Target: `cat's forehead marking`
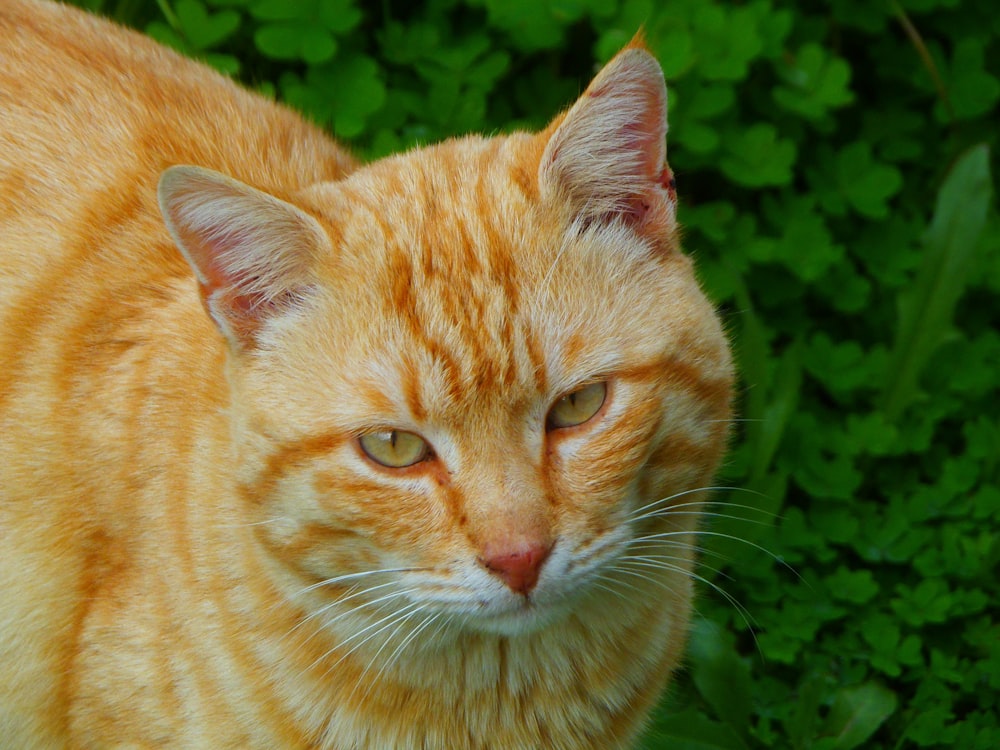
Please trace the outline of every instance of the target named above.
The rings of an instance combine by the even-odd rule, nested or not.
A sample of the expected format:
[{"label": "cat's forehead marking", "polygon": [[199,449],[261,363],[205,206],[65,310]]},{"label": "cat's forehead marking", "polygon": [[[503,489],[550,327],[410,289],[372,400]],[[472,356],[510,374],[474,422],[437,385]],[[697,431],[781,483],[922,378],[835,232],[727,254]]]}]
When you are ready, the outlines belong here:
[{"label": "cat's forehead marking", "polygon": [[368,320],[375,344],[368,352],[382,360],[376,370],[396,373],[386,384],[387,395],[418,422],[462,408],[471,414],[491,408],[484,402],[538,402],[591,378],[605,376],[623,366],[623,341],[645,341],[641,348],[660,350],[665,338],[656,317],[641,313],[677,289],[664,287],[665,264],[625,226],[578,225],[557,200],[541,197],[537,189],[538,147],[530,136],[517,136],[487,140],[468,137],[390,159],[349,178],[340,187],[341,252],[352,266],[350,296],[363,301],[360,314]]},{"label": "cat's forehead marking", "polygon": [[[482,389],[492,384],[505,389],[527,379],[537,388],[544,387],[545,367],[542,345],[521,314],[526,279],[517,255],[523,254],[523,221],[529,209],[523,188],[513,184],[524,181],[523,173],[514,178],[502,142],[469,140],[434,150],[433,156],[420,152],[398,159],[394,170],[381,170],[358,185],[354,195],[368,206],[363,214],[379,237],[371,263],[380,266],[383,272],[373,274],[374,307],[403,331],[403,347],[420,347],[432,361],[454,398],[470,387]],[[422,413],[416,385],[403,388],[414,415]],[[382,193],[374,204],[376,182]]]}]

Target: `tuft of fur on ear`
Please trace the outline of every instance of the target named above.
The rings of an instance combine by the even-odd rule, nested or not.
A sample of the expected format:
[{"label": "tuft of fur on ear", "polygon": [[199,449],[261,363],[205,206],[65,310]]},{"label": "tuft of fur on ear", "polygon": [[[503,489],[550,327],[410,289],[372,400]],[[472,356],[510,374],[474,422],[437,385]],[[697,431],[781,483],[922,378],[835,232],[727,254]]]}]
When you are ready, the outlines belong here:
[{"label": "tuft of fur on ear", "polygon": [[550,126],[551,134],[539,167],[539,182],[543,196],[567,195],[584,222],[607,221],[617,217],[641,231],[671,229],[674,224],[675,201],[673,175],[666,163],[667,102],[665,81],[659,64],[637,35],[630,45],[617,54],[598,74],[576,103]]},{"label": "tuft of fur on ear", "polygon": [[253,348],[257,331],[271,317],[289,309],[307,292],[312,282],[311,266],[318,253],[330,244],[327,236],[316,220],[295,206],[219,173],[193,166],[175,166],[163,171],[158,186],[159,205],[168,231],[197,276],[204,306],[222,333],[236,350]]}]

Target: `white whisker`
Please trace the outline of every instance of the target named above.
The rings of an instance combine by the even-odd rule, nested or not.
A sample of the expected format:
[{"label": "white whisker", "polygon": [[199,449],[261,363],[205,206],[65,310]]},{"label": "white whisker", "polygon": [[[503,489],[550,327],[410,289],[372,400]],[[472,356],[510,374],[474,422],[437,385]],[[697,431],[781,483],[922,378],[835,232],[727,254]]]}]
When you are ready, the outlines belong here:
[{"label": "white whisker", "polygon": [[636,523],[649,518],[667,518],[673,516],[694,516],[706,518],[716,518],[734,520],[762,526],[770,526],[769,522],[751,519],[736,515],[709,511],[689,510],[677,510],[672,506],[667,508],[650,511],[640,516],[629,519],[631,522]]},{"label": "white whisker", "polygon": [[637,571],[627,568],[623,564],[634,564],[642,567],[670,571],[684,575],[712,589],[721,595],[740,615],[753,638],[759,652],[759,649],[754,629],[755,622],[749,611],[732,595],[716,583],[684,568],[668,563],[659,563],[647,561],[647,558],[633,558],[625,557],[618,561],[620,564],[615,566],[615,569],[623,573],[631,574],[663,587],[669,587],[669,581],[655,578]]},{"label": "white whisker", "polygon": [[[765,498],[767,496],[754,490],[730,486],[709,486],[690,489],[656,500],[629,512],[628,517],[631,520],[636,516],[657,506],[662,505],[678,498],[697,493],[703,492],[740,491],[758,495]],[[713,504],[711,503],[723,504],[722,501],[700,501],[694,504]]]},{"label": "white whisker", "polygon": [[[420,609],[421,605],[417,603],[411,603],[401,609],[397,610],[357,631],[326,652],[309,665],[310,670],[320,662],[328,657],[338,649],[345,646],[356,639],[365,636],[359,641],[355,643],[331,665],[325,670],[324,675],[328,674],[341,663],[374,638],[392,626],[402,618],[414,611]],[[389,620],[388,624],[382,624]],[[374,628],[374,632],[368,633]]]},{"label": "white whisker", "polygon": [[745,544],[763,553],[795,575],[801,582],[806,583],[796,570],[777,555],[760,545],[748,540],[729,534],[707,530],[695,529],[691,530],[664,532],[637,537],[635,541],[650,541],[688,535],[718,537]]},{"label": "white whisker", "polygon": [[[657,555],[628,555],[621,558],[624,560],[639,560],[656,565],[658,560],[665,560],[688,564],[696,562],[689,558],[673,555]],[[700,562],[701,567],[719,576],[728,580],[733,580],[731,576],[718,569]]]},{"label": "white whisker", "polygon": [[[395,662],[407,645],[425,629],[440,617],[440,612],[424,620],[406,636],[402,640],[385,660],[366,689],[362,699],[366,698],[368,694],[384,673],[387,668]],[[359,677],[355,690],[364,676],[375,662],[385,645],[384,643],[369,662]],[[413,616],[422,613],[418,610],[407,616],[399,625],[393,634],[393,638],[401,626]],[[386,639],[387,645],[391,639]],[[350,695],[354,695],[354,689]]]},{"label": "white whisker", "polygon": [[[592,584],[594,587],[619,597],[629,602],[629,600],[625,593],[614,587],[606,585],[600,582],[602,580],[612,580],[608,575],[601,575]],[[627,588],[638,591],[634,586],[626,585]],[[623,584],[623,582],[615,581],[617,583]]]},{"label": "white whisker", "polygon": [[[362,684],[366,676],[383,652],[406,624],[414,617],[422,614],[424,607],[420,606],[409,611],[394,622],[392,631],[383,641],[361,671],[347,700],[349,702]],[[369,682],[362,699],[366,698],[372,687],[379,679],[388,665],[392,662],[393,657],[398,651],[399,645],[386,660],[385,660],[373,679]],[[407,637],[403,637],[402,643],[407,643]],[[419,631],[419,625],[416,630]]]},{"label": "white whisker", "polygon": [[215,527],[220,528],[243,528],[267,525],[283,521],[287,521],[292,520],[287,517],[278,517],[260,521],[241,523],[227,524],[225,523],[215,524]]},{"label": "white whisker", "polygon": [[343,581],[366,577],[381,574],[413,572],[428,570],[427,568],[420,568],[408,567],[406,568],[394,568],[378,569],[340,575],[314,583],[300,590],[296,595],[300,595],[316,589],[334,585]]},{"label": "white whisker", "polygon": [[[296,630],[308,622],[323,615],[331,609],[357,598],[383,588],[396,585],[394,581],[381,584],[360,590],[348,589],[349,595],[339,597],[333,601],[326,604],[300,620],[286,635],[290,635]],[[355,606],[331,619],[324,622],[325,627],[331,625],[340,619],[356,611],[362,607],[371,607],[383,601],[399,597],[401,592],[395,592],[370,601],[362,602],[359,606]]]}]

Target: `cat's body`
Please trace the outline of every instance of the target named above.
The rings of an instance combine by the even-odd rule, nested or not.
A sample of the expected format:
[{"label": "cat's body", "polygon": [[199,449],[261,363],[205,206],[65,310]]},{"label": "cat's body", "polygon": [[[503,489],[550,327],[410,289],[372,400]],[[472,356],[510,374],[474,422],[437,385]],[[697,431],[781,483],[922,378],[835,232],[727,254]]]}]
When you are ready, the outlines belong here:
[{"label": "cat's body", "polygon": [[[672,187],[663,159],[664,93],[656,62],[641,48],[622,52],[569,114],[541,134],[454,141],[361,168],[300,118],[131,33],[56,5],[5,0],[0,18],[0,742],[16,748],[611,748],[628,746],[680,657],[690,605],[689,571],[698,512],[698,493],[643,506],[709,484],[724,444],[732,375],[723,334],[677,246]],[[276,200],[212,173],[183,168],[161,173],[175,163],[215,169],[284,200]]]}]

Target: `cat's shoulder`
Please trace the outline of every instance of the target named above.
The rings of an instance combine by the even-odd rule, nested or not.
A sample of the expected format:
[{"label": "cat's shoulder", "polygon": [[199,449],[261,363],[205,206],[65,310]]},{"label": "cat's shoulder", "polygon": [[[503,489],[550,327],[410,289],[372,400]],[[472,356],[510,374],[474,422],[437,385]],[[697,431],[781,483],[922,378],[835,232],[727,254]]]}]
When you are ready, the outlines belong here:
[{"label": "cat's shoulder", "polygon": [[258,186],[292,190],[324,180],[339,179],[357,166],[349,153],[319,128],[285,106],[246,88],[202,63],[187,58],[137,32],[73,7],[45,0],[1,0],[0,5],[0,122],[7,134],[0,133],[0,162],[43,164],[50,150],[81,174],[99,169],[119,174],[142,172],[142,180],[154,182],[160,171],[175,163],[190,163],[221,171]]}]

